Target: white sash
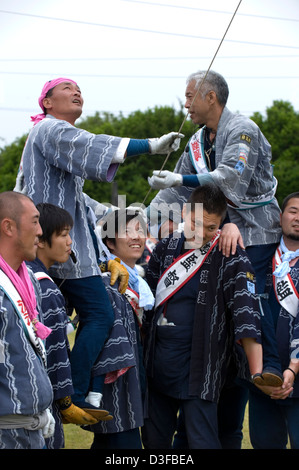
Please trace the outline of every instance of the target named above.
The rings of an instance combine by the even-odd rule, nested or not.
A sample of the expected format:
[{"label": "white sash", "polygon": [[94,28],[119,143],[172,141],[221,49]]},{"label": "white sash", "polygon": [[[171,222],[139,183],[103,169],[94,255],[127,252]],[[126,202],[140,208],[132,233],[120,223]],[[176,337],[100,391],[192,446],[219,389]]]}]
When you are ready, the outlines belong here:
[{"label": "white sash", "polygon": [[38,281],[40,281],[42,279],[48,279],[54,283],[53,279],[46,273],[42,271],[40,272],[38,272],[34,273],[35,276]]},{"label": "white sash", "polygon": [[[299,303],[299,295],[295,287],[291,278],[290,273],[285,276],[280,278],[273,276],[273,283],[276,297],[279,303],[291,316],[296,317],[298,313]],[[282,255],[279,247],[277,247],[275,254],[273,258],[273,273],[277,266],[282,263],[281,258]]]},{"label": "white sash", "polygon": [[189,153],[191,161],[197,173],[201,174],[209,172],[205,157],[204,148],[204,133],[206,126],[198,130],[191,138],[189,142]]},{"label": "white sash", "polygon": [[[192,136],[189,142],[189,154],[192,164],[195,169],[197,174],[203,174],[209,172],[205,157],[204,146],[204,133],[206,129],[206,125]],[[240,201],[238,205],[234,205],[227,199],[228,206],[237,210],[252,209],[257,207],[266,205],[272,201],[276,193],[277,185],[278,184],[277,180],[273,175],[273,185],[270,191],[264,195],[261,196],[258,200],[254,199],[247,199],[243,201]],[[244,151],[240,143],[239,152],[239,159],[244,159],[243,155]]]},{"label": "white sash", "polygon": [[34,330],[34,327],[29,317],[27,310],[21,297],[17,290],[11,281],[5,273],[0,269],[0,287],[5,293],[12,303],[14,307],[17,314],[21,320],[26,335],[43,360],[44,364],[46,364],[46,353],[44,345],[41,339],[37,337],[37,336]]},{"label": "white sash", "polygon": [[160,278],[157,286],[155,308],[164,303],[182,287],[199,269],[211,251],[218,242],[221,233],[219,229],[218,231],[211,241],[199,249],[193,249],[177,258],[167,269]]},{"label": "white sash", "polygon": [[138,322],[140,327],[142,326],[143,310],[144,309],[139,307],[139,296],[137,292],[128,287],[126,290],[125,294],[124,294],[133,309],[133,310],[137,317]]}]

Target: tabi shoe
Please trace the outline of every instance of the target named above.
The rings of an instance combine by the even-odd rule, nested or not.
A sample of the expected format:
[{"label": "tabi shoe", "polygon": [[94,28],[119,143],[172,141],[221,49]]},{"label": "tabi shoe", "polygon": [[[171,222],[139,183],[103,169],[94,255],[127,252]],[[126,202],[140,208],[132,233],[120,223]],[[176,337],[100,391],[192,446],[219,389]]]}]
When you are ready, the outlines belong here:
[{"label": "tabi shoe", "polygon": [[260,386],[264,386],[281,387],[283,383],[283,376],[278,370],[269,368],[265,368],[262,373],[263,374],[255,374],[252,379],[253,383],[256,385]]}]

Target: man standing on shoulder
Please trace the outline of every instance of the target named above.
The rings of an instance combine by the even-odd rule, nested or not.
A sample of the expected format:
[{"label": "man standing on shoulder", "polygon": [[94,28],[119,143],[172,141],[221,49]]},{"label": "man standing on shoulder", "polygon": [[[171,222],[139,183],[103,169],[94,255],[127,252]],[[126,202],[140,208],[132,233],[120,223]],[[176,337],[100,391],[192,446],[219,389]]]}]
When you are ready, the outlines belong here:
[{"label": "man standing on shoulder", "polygon": [[39,213],[31,199],[24,195],[14,192],[5,192],[0,194],[0,394],[1,398],[0,415],[0,448],[13,449],[40,449],[45,447],[45,438],[51,436],[54,431],[54,420],[48,409],[53,399],[52,387],[46,371],[46,354],[43,341],[52,331],[39,322],[34,288],[26,267],[25,260],[35,260],[38,242],[42,232],[39,222]]},{"label": "man standing on shoulder", "polygon": [[[71,261],[53,266],[50,271],[70,304],[76,311],[80,319],[80,330],[71,354],[71,361],[74,390],[73,403],[83,408],[89,407],[98,408],[100,400],[93,395],[92,400],[88,395],[91,369],[107,338],[113,323],[114,315],[102,280],[93,238],[94,221],[90,203],[96,205],[96,201],[88,201],[83,192],[84,179],[112,182],[119,164],[127,157],[147,153],[165,153],[178,148],[178,134],[173,132],[156,139],[140,140],[103,135],[96,135],[75,127],[75,122],[82,114],[83,100],[80,88],[76,82],[65,77],[48,81],[44,86],[38,102],[44,112],[32,118],[35,124],[27,139],[17,180],[16,189],[28,194],[36,204],[44,202],[60,206],[69,212],[75,224],[71,234],[73,243],[72,247],[78,262],[74,265]],[[111,279],[112,285],[120,276],[120,291],[125,291],[128,280],[128,273],[117,261],[109,260],[108,267],[112,274]]]},{"label": "man standing on shoulder", "polygon": [[[155,213],[155,208],[162,208],[161,220],[164,221],[172,205],[183,205],[195,187],[208,183],[216,185],[225,195],[228,205],[227,216],[222,228],[219,247],[226,256],[235,252],[237,244],[245,249],[256,274],[256,285],[263,309],[262,324],[263,347],[267,354],[264,363],[264,376],[268,381],[272,380],[273,384],[281,385],[283,381],[279,358],[276,351],[276,341],[273,324],[265,293],[265,289],[269,260],[271,260],[281,235],[280,218],[280,209],[275,196],[277,182],[273,175],[271,146],[257,125],[250,119],[240,114],[234,114],[226,106],[229,94],[229,90],[226,80],[219,73],[210,70],[193,73],[188,77],[185,94],[186,100],[185,105],[194,124],[199,126],[199,130],[191,137],[173,172],[165,171],[155,171],[149,182],[153,189],[161,189],[152,201],[150,207],[150,214]],[[239,387],[240,403],[240,415],[237,434],[241,436],[242,422],[247,391]],[[225,408],[231,407],[236,410],[236,399],[232,398],[231,404],[225,403]],[[235,445],[232,438],[228,446]],[[180,220],[180,211],[176,215]],[[229,393],[228,400],[233,396]],[[163,218],[163,208],[166,213]]]},{"label": "man standing on shoulder", "polygon": [[226,249],[224,254],[228,255],[238,242],[242,247],[261,247],[260,251],[269,245],[276,244],[280,238],[281,232],[279,221],[280,210],[275,195],[277,182],[273,175],[273,169],[271,163],[271,146],[257,125],[250,119],[240,114],[234,114],[226,106],[230,90],[223,76],[213,71],[200,71],[190,75],[187,79],[187,85],[185,93],[186,100],[185,105],[194,124],[199,126],[199,130],[191,137],[173,172],[165,171],[155,171],[149,182],[153,188],[161,190],[153,200],[153,204],[178,202],[182,205],[188,198],[195,187],[207,183],[213,183],[220,188],[225,195],[228,203],[228,218],[222,232],[220,246]]}]

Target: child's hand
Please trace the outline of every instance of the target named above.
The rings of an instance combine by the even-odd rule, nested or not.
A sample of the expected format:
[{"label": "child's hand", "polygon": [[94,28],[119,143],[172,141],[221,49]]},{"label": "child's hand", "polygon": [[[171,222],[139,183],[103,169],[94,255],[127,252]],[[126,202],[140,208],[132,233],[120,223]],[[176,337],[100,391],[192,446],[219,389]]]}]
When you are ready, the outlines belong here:
[{"label": "child's hand", "polygon": [[293,389],[293,386],[295,378],[294,371],[293,373],[290,369],[286,369],[283,373],[284,381],[282,387],[283,389],[287,390],[291,388]]}]

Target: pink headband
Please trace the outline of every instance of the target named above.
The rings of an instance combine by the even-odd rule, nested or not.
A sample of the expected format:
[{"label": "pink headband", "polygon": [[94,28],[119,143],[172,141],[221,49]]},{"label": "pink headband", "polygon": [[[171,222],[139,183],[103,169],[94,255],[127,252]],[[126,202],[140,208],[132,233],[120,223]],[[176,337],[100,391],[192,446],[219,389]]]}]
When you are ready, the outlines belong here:
[{"label": "pink headband", "polygon": [[[44,112],[43,102],[43,100],[46,96],[49,90],[50,90],[61,83],[66,82],[71,82],[77,85],[78,84],[74,81],[70,79],[66,78],[56,78],[58,79],[54,79],[47,82],[46,83],[43,88],[40,96],[38,100],[39,105]],[[38,122],[45,118],[45,113],[43,112],[42,114],[39,114],[35,116],[31,116],[31,121],[33,121],[35,126]]]}]

